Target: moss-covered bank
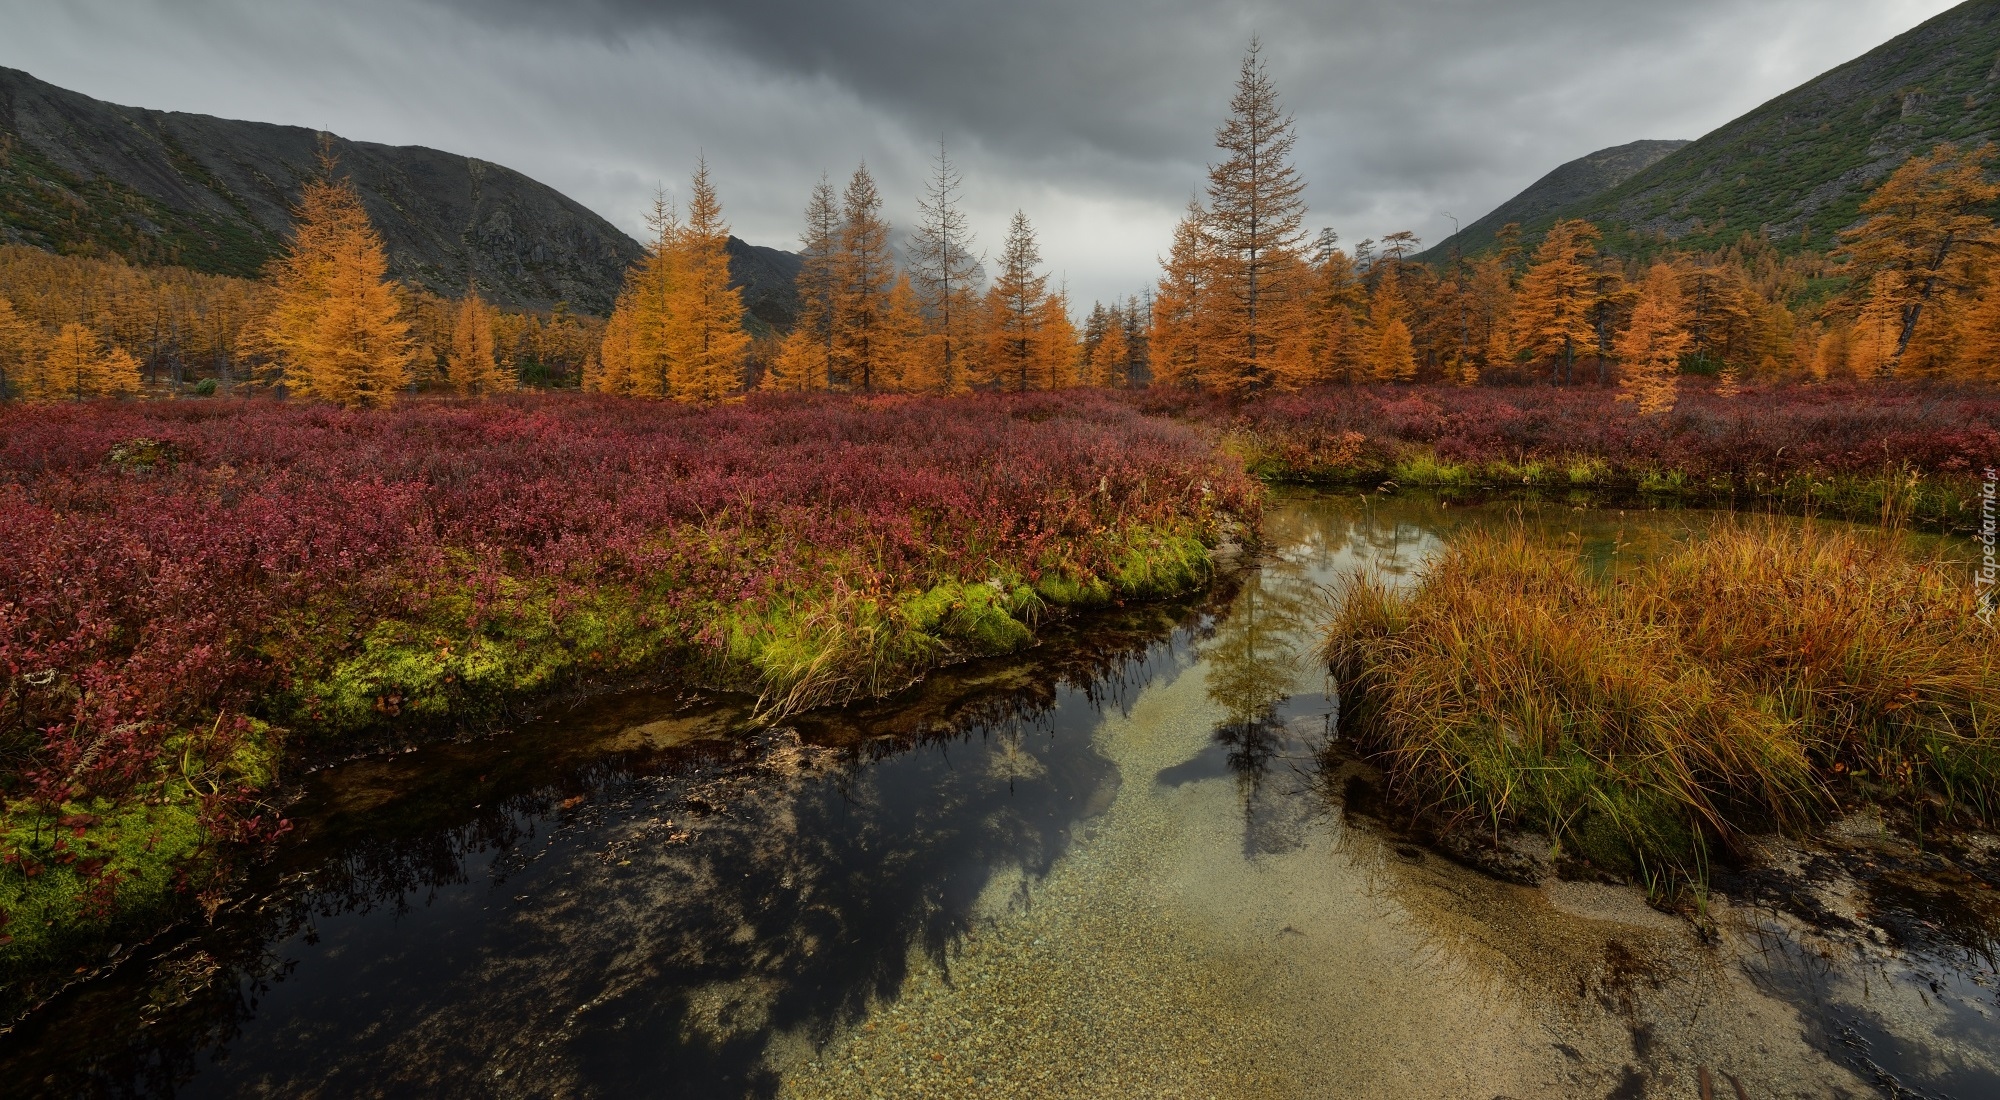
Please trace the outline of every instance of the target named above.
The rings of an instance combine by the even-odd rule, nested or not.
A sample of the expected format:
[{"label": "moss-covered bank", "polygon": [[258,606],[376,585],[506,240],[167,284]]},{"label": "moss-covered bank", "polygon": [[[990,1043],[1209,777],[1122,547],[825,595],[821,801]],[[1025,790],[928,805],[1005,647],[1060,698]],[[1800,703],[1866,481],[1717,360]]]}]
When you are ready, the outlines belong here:
[{"label": "moss-covered bank", "polygon": [[[971,658],[1009,653],[1033,643],[1036,627],[1050,618],[1120,601],[1169,597],[1195,591],[1211,579],[1210,544],[1224,536],[1222,526],[1188,523],[1176,531],[1145,526],[1098,533],[1100,569],[1078,567],[1074,556],[1043,562],[1031,575],[993,563],[963,563],[962,572],[920,589],[868,592],[835,566],[811,587],[728,601],[687,591],[685,574],[663,573],[655,584],[602,584],[585,595],[510,581],[482,591],[465,584],[431,583],[405,614],[368,621],[352,600],[301,609],[277,622],[261,644],[289,662],[288,689],[260,702],[258,718],[217,716],[216,724],[241,723],[232,738],[184,730],[123,798],[83,796],[53,808],[17,800],[1,815],[0,986],[22,993],[21,979],[70,968],[85,955],[101,958],[106,944],[142,937],[191,908],[281,820],[257,799],[279,794],[286,762],[481,728],[558,693],[677,675],[691,686],[755,693],[766,718],[898,691],[935,668]],[[226,789],[238,792],[224,814],[205,795]],[[0,996],[0,1010],[18,1011],[20,998]],[[211,761],[203,754],[221,745],[227,754]]]}]

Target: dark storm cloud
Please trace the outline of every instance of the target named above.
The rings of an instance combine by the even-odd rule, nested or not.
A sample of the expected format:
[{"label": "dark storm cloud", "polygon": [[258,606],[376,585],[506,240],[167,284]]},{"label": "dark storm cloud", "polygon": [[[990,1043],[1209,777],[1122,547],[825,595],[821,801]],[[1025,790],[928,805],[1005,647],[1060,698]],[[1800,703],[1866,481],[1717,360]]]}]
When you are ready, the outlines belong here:
[{"label": "dark storm cloud", "polygon": [[715,169],[738,232],[761,243],[789,244],[807,187],[823,168],[841,177],[864,157],[879,172],[893,219],[908,225],[925,157],[943,137],[966,172],[968,204],[989,247],[1016,206],[1042,226],[1045,253],[1083,298],[1142,287],[1181,203],[1200,180],[1243,48],[1255,33],[1301,130],[1298,152],[1316,225],[1335,225],[1350,239],[1408,227],[1433,240],[1447,230],[1443,209],[1472,219],[1563,160],[1642,137],[1693,137],[1949,6],[1944,0],[1404,0],[1149,0],[984,2],[897,0],[584,0],[559,5],[531,0],[352,0],[336,5],[270,0],[0,0],[0,61],[113,100],[333,127],[352,137],[423,143],[505,162],[575,194],[633,230],[654,182],[683,180],[699,149]]},{"label": "dark storm cloud", "polygon": [[1215,2],[1171,0],[969,2],[965,0],[591,0],[555,7],[530,0],[431,0],[478,19],[614,40],[644,28],[710,44],[774,72],[822,79],[850,91],[917,134],[938,135],[1059,179],[1090,178],[1163,202],[1182,194],[1197,178],[1238,57],[1251,34],[1260,36],[1302,130],[1300,154],[1326,219],[1421,218],[1432,233],[1442,204],[1474,217],[1557,162],[1641,137],[1691,137],[1947,6],[1942,2],[1863,0],[1393,0]]}]

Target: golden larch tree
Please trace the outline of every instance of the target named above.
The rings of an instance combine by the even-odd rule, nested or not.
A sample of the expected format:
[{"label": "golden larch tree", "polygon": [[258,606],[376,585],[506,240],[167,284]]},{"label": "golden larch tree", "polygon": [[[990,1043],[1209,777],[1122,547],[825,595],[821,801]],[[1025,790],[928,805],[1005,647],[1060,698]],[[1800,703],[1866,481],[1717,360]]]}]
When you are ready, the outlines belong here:
[{"label": "golden larch tree", "polygon": [[1233,394],[1270,385],[1285,337],[1299,332],[1308,280],[1305,253],[1303,182],[1290,160],[1296,139],[1293,118],[1284,112],[1261,55],[1261,47],[1254,39],[1240,69],[1228,119],[1216,133],[1216,144],[1225,156],[1210,169],[1202,228],[1212,255],[1211,284],[1200,308],[1214,313],[1210,324],[1201,325],[1207,348],[1204,384]]},{"label": "golden larch tree", "polygon": [[29,379],[32,389],[27,395],[31,400],[46,401],[77,400],[137,392],[141,383],[140,365],[136,359],[121,348],[106,346],[96,333],[83,325],[72,322],[65,325],[47,345],[43,355],[41,369]]},{"label": "golden larch tree", "polygon": [[[1940,334],[1948,329],[1948,318],[1939,316],[1974,287],[1983,261],[1996,245],[1994,226],[1986,211],[2000,195],[2000,187],[1986,178],[1985,165],[1993,153],[1989,144],[1962,150],[1951,144],[1939,144],[1928,155],[1914,156],[1879,186],[1860,207],[1867,220],[1842,234],[1855,287],[1869,287],[1868,324],[1879,329],[1881,316],[1893,307],[1896,323],[1894,344],[1885,357],[1870,352],[1876,372],[1893,375],[1928,319],[1937,321]],[[1878,335],[1872,330],[1863,337],[1872,344]],[[1876,304],[1885,291],[1891,298]]]},{"label": "golden larch tree", "polygon": [[599,364],[592,387],[607,392],[646,397],[672,396],[671,363],[668,332],[680,280],[679,261],[681,226],[677,210],[662,191],[657,193],[646,221],[653,234],[645,256],[626,273],[625,280],[598,350]]},{"label": "golden larch tree", "polygon": [[1591,317],[1597,284],[1596,273],[1589,261],[1595,256],[1596,227],[1579,219],[1557,221],[1536,252],[1516,294],[1511,328],[1515,353],[1533,363],[1550,363],[1552,382],[1572,381],[1577,350],[1589,347],[1595,338]]},{"label": "golden larch tree", "polygon": [[824,173],[811,192],[805,212],[805,228],[801,235],[801,266],[796,281],[800,302],[798,318],[762,384],[767,389],[799,391],[828,389],[837,324],[836,319],[839,286],[840,218],[838,195]]},{"label": "golden larch tree", "polygon": [[928,354],[926,324],[920,300],[907,273],[897,276],[887,295],[881,318],[881,327],[875,342],[874,385],[881,390],[911,392],[947,392],[935,372],[937,358]]},{"label": "golden larch tree", "polygon": [[865,164],[857,168],[843,195],[843,217],[835,266],[837,274],[836,308],[831,373],[849,388],[866,392],[876,388],[885,365],[894,365],[908,350],[888,332],[890,293],[897,281],[897,273],[889,243],[890,225],[881,215],[882,201],[874,181]]},{"label": "golden larch tree", "polygon": [[1148,338],[1154,382],[1168,386],[1198,386],[1211,371],[1211,359],[1216,342],[1211,333],[1217,311],[1210,304],[1216,261],[1215,249],[1204,228],[1204,214],[1198,202],[1191,198],[1182,219],[1177,223],[1168,257],[1163,262],[1163,273],[1154,298]]},{"label": "golden larch tree", "polygon": [[34,326],[16,312],[10,300],[0,296],[0,400],[5,400],[22,390],[26,376],[33,368],[29,365],[41,359],[39,334]]},{"label": "golden larch tree", "polygon": [[1043,296],[1035,325],[1033,376],[1045,387],[1051,389],[1071,388],[1082,383],[1082,347],[1076,327],[1070,316],[1069,298],[1065,289]]},{"label": "golden larch tree", "polygon": [[1958,328],[1958,351],[1953,370],[1954,377],[1966,381],[1991,383],[2000,381],[2000,278],[1992,278],[1963,312]]},{"label": "golden larch tree", "polygon": [[1877,271],[1870,282],[1869,296],[1848,334],[1847,347],[1847,367],[1858,380],[1869,381],[1890,376],[1894,373],[1904,327],[1906,297],[1903,285],[1906,276],[1892,269]]},{"label": "golden larch tree", "polygon": [[676,237],[673,251],[675,280],[667,316],[667,339],[671,396],[680,401],[715,401],[742,387],[745,358],[752,337],[743,329],[743,307],[740,290],[731,285],[727,248],[729,229],[703,157],[692,180],[686,220]]},{"label": "golden larch tree", "polygon": [[1384,263],[1370,302],[1369,337],[1369,367],[1375,380],[1383,382],[1413,382],[1417,372],[1412,335],[1407,320],[1408,308],[1400,289],[1399,264]]},{"label": "golden larch tree", "polygon": [[1337,245],[1337,237],[1329,231],[1322,234],[1314,267],[1307,325],[1310,343],[1301,373],[1283,381],[1292,387],[1354,381],[1359,371],[1373,356],[1366,347],[1360,317],[1365,313],[1369,299],[1351,257]]},{"label": "golden larch tree", "polygon": [[487,396],[515,390],[517,385],[512,373],[502,371],[496,358],[493,310],[472,290],[461,302],[454,321],[447,365],[448,375],[454,389],[463,395]]},{"label": "golden larch tree", "polygon": [[1635,402],[1641,415],[1657,415],[1671,411],[1677,400],[1681,357],[1691,342],[1677,274],[1668,263],[1653,264],[1639,290],[1629,324],[1614,342],[1614,351],[1620,363],[1620,400]]},{"label": "golden larch tree", "polygon": [[962,393],[982,374],[978,360],[983,326],[976,290],[983,276],[974,248],[968,220],[958,198],[962,182],[941,144],[919,201],[919,226],[908,242],[908,273],[926,322],[922,372],[941,392]]},{"label": "golden larch tree", "polygon": [[389,280],[386,250],[349,179],[334,179],[335,164],[328,142],[322,141],[320,176],[306,183],[295,211],[296,226],[289,250],[272,265],[273,301],[261,336],[281,369],[288,389],[306,398],[349,406],[387,405],[406,383],[415,353],[396,288]]},{"label": "golden larch tree", "polygon": [[1052,380],[1044,376],[1045,358],[1039,331],[1045,319],[1044,303],[1048,299],[1047,274],[1038,270],[1042,261],[1034,231],[1023,211],[1013,215],[985,304],[985,362],[992,381],[1002,389],[1018,391],[1051,387]]},{"label": "golden larch tree", "polygon": [[1123,388],[1131,382],[1131,344],[1126,335],[1122,318],[1114,313],[1103,326],[1101,334],[1089,352],[1087,384],[1107,388]]}]

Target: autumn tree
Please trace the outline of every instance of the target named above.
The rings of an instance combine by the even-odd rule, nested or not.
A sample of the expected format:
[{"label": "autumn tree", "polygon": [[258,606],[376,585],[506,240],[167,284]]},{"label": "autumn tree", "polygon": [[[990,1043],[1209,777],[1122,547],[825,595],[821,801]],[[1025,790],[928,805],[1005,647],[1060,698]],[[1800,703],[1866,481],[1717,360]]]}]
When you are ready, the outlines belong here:
[{"label": "autumn tree", "polygon": [[586,388],[643,397],[668,397],[673,393],[669,332],[672,312],[680,296],[680,258],[682,229],[678,213],[663,191],[657,193],[647,219],[652,236],[645,256],[626,273],[625,280],[598,349],[596,369],[586,372]]},{"label": "autumn tree", "polygon": [[[831,373],[850,387],[869,392],[877,387],[884,367],[899,364],[907,351],[890,329],[890,294],[898,278],[889,243],[890,224],[881,216],[882,202],[872,177],[864,164],[858,168],[845,189],[839,251],[836,258],[837,290]],[[917,378],[910,383],[916,388],[942,388],[945,379]]]},{"label": "autumn tree", "polygon": [[743,327],[743,307],[740,290],[731,286],[727,248],[729,230],[704,157],[700,159],[692,180],[686,218],[672,248],[674,273],[666,329],[671,396],[680,401],[714,401],[742,386],[744,360],[751,338]]},{"label": "autumn tree", "polygon": [[1848,333],[1846,352],[1847,367],[1856,378],[1867,381],[1894,375],[1904,325],[1905,277],[1901,272],[1891,269],[1878,271],[1870,282],[1869,293],[1862,309]]},{"label": "autumn tree", "polygon": [[1050,389],[1070,388],[1081,384],[1084,365],[1080,338],[1070,314],[1070,303],[1066,288],[1045,295],[1039,305],[1035,328],[1034,352],[1035,358],[1034,376]]},{"label": "autumn tree", "polygon": [[447,364],[450,381],[458,393],[475,396],[488,396],[517,389],[516,380],[512,373],[502,371],[496,358],[493,318],[493,310],[480,298],[475,290],[469,290],[459,306],[452,333],[450,353]]},{"label": "autumn tree", "polygon": [[36,328],[18,315],[10,300],[0,296],[0,400],[6,400],[20,390],[30,362],[40,358]]},{"label": "autumn tree", "polygon": [[1278,381],[1288,388],[1338,381],[1353,381],[1357,371],[1371,360],[1359,318],[1366,312],[1367,294],[1352,259],[1338,245],[1338,235],[1327,229],[1319,236],[1311,276],[1310,298],[1307,306],[1308,352],[1295,361],[1296,369]]},{"label": "autumn tree", "polygon": [[937,157],[919,200],[920,219],[909,245],[909,273],[927,322],[922,373],[930,380],[930,387],[946,392],[963,392],[977,373],[968,353],[976,346],[979,327],[975,290],[982,277],[981,264],[974,252],[970,229],[959,199],[962,181],[940,141]]},{"label": "autumn tree", "polygon": [[1088,373],[1085,382],[1090,385],[1102,387],[1123,387],[1130,384],[1131,349],[1122,315],[1117,310],[1103,310],[1100,305],[1093,314],[1098,332],[1096,339],[1091,341],[1087,355]]},{"label": "autumn tree", "polygon": [[1164,385],[1200,385],[1211,372],[1217,343],[1213,335],[1218,309],[1212,305],[1217,261],[1214,246],[1204,227],[1204,214],[1198,202],[1191,198],[1185,213],[1174,229],[1172,244],[1153,303],[1149,334],[1154,381]]},{"label": "autumn tree", "polygon": [[262,332],[263,341],[284,373],[285,385],[303,397],[350,406],[389,404],[407,382],[413,351],[395,286],[389,281],[386,251],[350,181],[333,177],[335,162],[328,142],[322,141],[319,177],[306,182],[295,210],[296,228],[288,251],[271,267],[274,300]]},{"label": "autumn tree", "polygon": [[1614,351],[1620,362],[1620,400],[1635,402],[1641,415],[1655,415],[1671,411],[1676,402],[1681,358],[1690,341],[1678,278],[1670,265],[1658,262],[1652,266],[1639,290],[1628,327],[1616,338]]},{"label": "autumn tree", "polygon": [[1407,322],[1407,306],[1400,289],[1399,265],[1392,262],[1383,265],[1369,306],[1369,365],[1375,380],[1387,382],[1410,382],[1415,380],[1417,370],[1411,332]]},{"label": "autumn tree", "polygon": [[[1914,156],[1878,187],[1860,207],[1867,221],[1842,233],[1855,287],[1869,287],[1873,323],[1892,310],[1896,320],[1895,345],[1881,365],[1882,374],[1893,374],[1928,316],[1935,318],[1949,303],[1972,288],[1980,263],[1995,245],[1994,225],[1985,211],[2000,195],[2000,188],[1986,178],[1985,166],[1993,151],[1986,143],[1963,151],[1950,144],[1939,144],[1928,155]],[[1872,295],[1886,292],[1892,296],[1877,308]]]},{"label": "autumn tree", "polygon": [[1609,265],[1598,268],[1590,304],[1590,324],[1594,331],[1599,385],[1610,382],[1610,362],[1616,358],[1615,337],[1621,326],[1621,321],[1636,304],[1637,291],[1628,285],[1624,273]]},{"label": "autumn tree", "polygon": [[121,348],[107,347],[96,333],[82,325],[73,322],[64,325],[44,349],[39,370],[31,372],[25,379],[25,396],[35,401],[83,400],[87,398],[137,392],[141,383],[141,368],[137,360]]},{"label": "autumn tree", "polygon": [[1261,56],[1261,47],[1254,39],[1241,65],[1228,121],[1216,132],[1216,145],[1225,156],[1209,170],[1206,208],[1201,224],[1212,260],[1211,287],[1202,308],[1215,313],[1203,336],[1211,346],[1205,384],[1231,393],[1269,386],[1281,354],[1303,352],[1303,344],[1284,340],[1299,333],[1306,278],[1303,181],[1290,161],[1296,138],[1292,116],[1285,114]]},{"label": "autumn tree", "polygon": [[1025,390],[1052,386],[1041,333],[1048,296],[1047,275],[1038,269],[1042,261],[1033,229],[1023,212],[1017,211],[1010,223],[1008,234],[998,261],[996,277],[986,296],[986,350],[988,371],[1002,389]]},{"label": "autumn tree", "polygon": [[1552,226],[1523,278],[1515,302],[1512,329],[1516,353],[1533,363],[1551,362],[1553,382],[1572,381],[1577,347],[1588,347],[1595,336],[1591,322],[1591,308],[1596,288],[1596,275],[1589,262],[1594,255],[1598,229],[1582,220],[1562,220]]},{"label": "autumn tree", "polygon": [[801,266],[796,282],[801,304],[797,320],[764,384],[769,389],[818,390],[827,388],[835,341],[841,243],[841,231],[838,195],[824,174],[812,190],[805,212],[805,229],[801,236]]}]

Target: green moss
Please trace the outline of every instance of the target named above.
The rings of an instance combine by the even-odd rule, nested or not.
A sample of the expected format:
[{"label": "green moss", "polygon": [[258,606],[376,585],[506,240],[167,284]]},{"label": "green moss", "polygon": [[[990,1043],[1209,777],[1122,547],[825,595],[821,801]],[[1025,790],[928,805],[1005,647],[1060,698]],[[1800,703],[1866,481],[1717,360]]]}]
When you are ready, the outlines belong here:
[{"label": "green moss", "polygon": [[1667,495],[1682,495],[1689,491],[1693,480],[1681,470],[1668,470],[1664,471],[1648,470],[1641,473],[1638,479],[1638,490],[1643,493]]},{"label": "green moss", "polygon": [[1188,592],[1207,582],[1214,571],[1208,549],[1200,540],[1185,536],[1142,534],[1134,539],[1112,570],[1112,582],[1122,595],[1140,598],[1164,597]]},{"label": "green moss", "polygon": [[144,931],[168,918],[200,877],[213,847],[201,821],[199,799],[185,778],[161,786],[151,797],[114,803],[104,798],[65,804],[52,814],[18,803],[0,813],[0,919],[0,980],[66,961],[83,945]]},{"label": "green moss", "polygon": [[1441,461],[1428,451],[1417,451],[1398,461],[1392,469],[1392,478],[1401,485],[1428,487],[1470,487],[1474,481],[1471,469],[1467,466]]},{"label": "green moss", "polygon": [[1572,459],[1566,466],[1565,474],[1569,483],[1574,486],[1592,486],[1602,484],[1609,480],[1611,473],[1609,465],[1601,459],[1595,458]]}]

